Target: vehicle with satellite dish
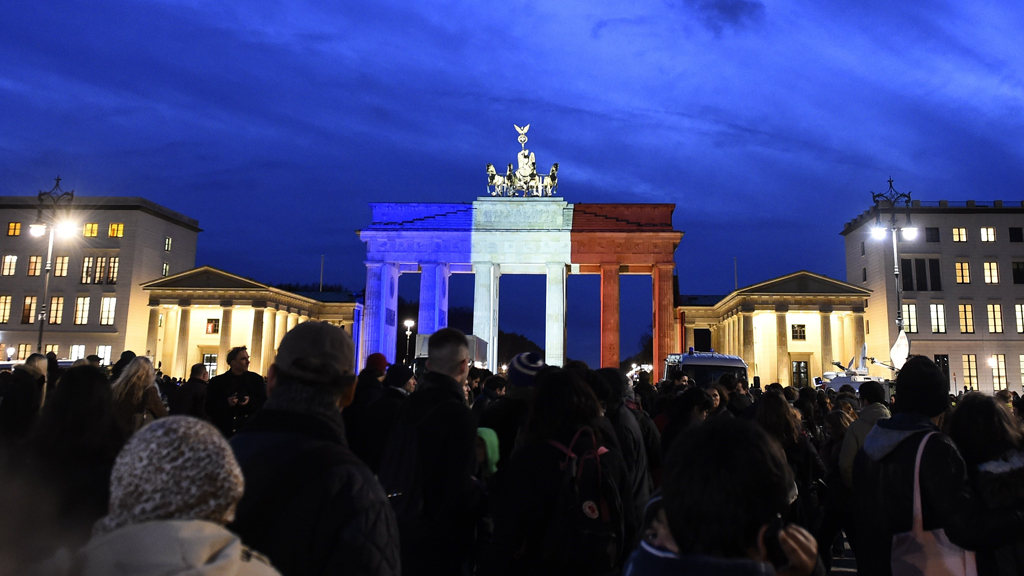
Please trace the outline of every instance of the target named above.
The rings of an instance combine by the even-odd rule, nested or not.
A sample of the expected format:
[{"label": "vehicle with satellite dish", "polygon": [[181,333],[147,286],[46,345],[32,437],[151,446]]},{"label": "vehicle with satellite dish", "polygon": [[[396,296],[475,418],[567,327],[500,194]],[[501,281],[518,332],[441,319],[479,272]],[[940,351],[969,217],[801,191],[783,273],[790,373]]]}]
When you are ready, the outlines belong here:
[{"label": "vehicle with satellite dish", "polygon": [[883,377],[872,376],[868,375],[868,363],[893,368],[867,355],[867,348],[865,344],[862,348],[857,368],[852,368],[857,358],[851,358],[846,368],[839,362],[833,361],[832,364],[841,370],[836,371],[824,372],[822,386],[826,388],[831,388],[837,391],[844,385],[850,385],[858,391],[861,384],[865,382],[877,382],[883,385],[887,398],[891,390],[891,382]]}]

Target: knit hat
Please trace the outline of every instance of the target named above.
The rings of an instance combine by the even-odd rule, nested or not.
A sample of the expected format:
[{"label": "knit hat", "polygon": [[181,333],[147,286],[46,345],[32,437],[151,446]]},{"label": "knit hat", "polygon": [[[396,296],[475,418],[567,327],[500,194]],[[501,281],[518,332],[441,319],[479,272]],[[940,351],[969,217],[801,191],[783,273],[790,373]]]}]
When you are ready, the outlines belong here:
[{"label": "knit hat", "polygon": [[945,375],[932,360],[924,356],[913,356],[904,365],[897,376],[896,385],[896,401],[893,411],[918,414],[931,418],[944,413],[949,407],[949,384]]},{"label": "knit hat", "polygon": [[157,520],[205,520],[223,525],[233,520],[236,506],[243,494],[244,486],[243,476],[230,446],[217,429],[202,420],[185,416],[174,416],[160,419],[142,428],[130,438],[116,459],[110,479],[109,514],[95,525],[94,534],[104,534],[128,525]]},{"label": "knit hat", "polygon": [[287,376],[304,383],[315,384],[337,384],[340,377],[354,374],[354,346],[351,336],[342,329],[326,322],[309,321],[298,325],[287,333],[281,341],[274,364],[281,375]]},{"label": "knit hat", "polygon": [[388,369],[388,361],[384,354],[378,352],[369,355],[366,359],[365,368],[376,370],[383,373]]},{"label": "knit hat", "polygon": [[399,388],[403,387],[413,376],[414,374],[413,370],[402,364],[393,364],[388,369],[383,382],[384,385]]},{"label": "knit hat", "polygon": [[515,387],[521,387],[532,386],[537,373],[546,366],[540,355],[535,352],[527,352],[515,356],[509,365],[507,373],[509,383]]}]

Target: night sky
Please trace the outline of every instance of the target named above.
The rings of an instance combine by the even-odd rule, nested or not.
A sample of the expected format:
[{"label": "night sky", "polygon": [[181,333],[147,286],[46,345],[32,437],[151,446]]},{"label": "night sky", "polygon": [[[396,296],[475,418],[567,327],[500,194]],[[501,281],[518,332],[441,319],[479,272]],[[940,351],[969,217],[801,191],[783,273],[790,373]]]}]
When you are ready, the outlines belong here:
[{"label": "night sky", "polygon": [[[198,262],[271,283],[318,281],[321,254],[326,255],[325,281],[362,289],[365,249],[353,231],[369,223],[368,201],[471,201],[485,190],[484,164],[507,165],[519,150],[513,124],[531,124],[529,144],[542,171],[559,162],[559,194],[570,202],[667,202],[676,203],[675,226],[686,234],[676,254],[682,292],[721,295],[733,289],[733,259],[737,258],[740,286],[803,269],[845,279],[841,225],[869,207],[870,191],[883,191],[889,177],[919,200],[1024,199],[1024,9],[1020,2],[960,2],[685,0],[610,2],[236,2],[9,2],[0,21],[0,195],[23,195],[49,189],[57,173],[79,195],[141,195],[201,221]],[[597,363],[597,277],[570,278],[569,356]],[[541,277],[505,277],[502,327],[543,340],[543,311],[532,308]],[[650,322],[650,280],[631,276],[623,284],[623,354],[629,354]],[[454,280],[452,306],[471,304],[471,276]],[[402,278],[401,293],[416,296],[416,276]]]}]

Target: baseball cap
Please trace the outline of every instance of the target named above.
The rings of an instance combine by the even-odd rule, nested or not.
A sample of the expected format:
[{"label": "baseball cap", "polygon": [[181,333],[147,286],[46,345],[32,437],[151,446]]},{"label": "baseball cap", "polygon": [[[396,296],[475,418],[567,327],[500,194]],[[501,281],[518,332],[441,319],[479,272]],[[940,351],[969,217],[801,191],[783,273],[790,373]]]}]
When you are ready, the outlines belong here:
[{"label": "baseball cap", "polygon": [[350,335],[342,329],[326,322],[309,321],[300,324],[287,333],[281,341],[275,363],[279,373],[305,383],[316,384],[338,384],[341,377],[354,375],[354,344]]},{"label": "baseball cap", "polygon": [[366,359],[366,363],[365,367],[367,368],[376,370],[382,373],[386,372],[388,365],[387,357],[383,354],[378,352],[369,355]]}]

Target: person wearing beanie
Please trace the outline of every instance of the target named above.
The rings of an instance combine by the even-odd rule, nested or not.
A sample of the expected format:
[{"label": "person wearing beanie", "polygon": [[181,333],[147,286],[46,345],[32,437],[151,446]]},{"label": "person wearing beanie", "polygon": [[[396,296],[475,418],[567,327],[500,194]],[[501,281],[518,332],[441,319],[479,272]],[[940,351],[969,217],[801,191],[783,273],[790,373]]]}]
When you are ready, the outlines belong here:
[{"label": "person wearing beanie", "polygon": [[950,542],[966,550],[992,549],[1024,537],[1024,506],[1010,506],[989,510],[968,485],[965,463],[951,439],[940,431],[949,405],[949,384],[943,372],[926,356],[913,356],[905,363],[896,380],[896,401],[892,418],[879,420],[865,438],[863,449],[856,455],[853,472],[855,540],[851,541],[860,573],[885,576],[892,574],[892,564],[901,562],[901,558],[893,557],[893,535],[911,532],[914,513],[914,480],[918,449],[923,445],[919,475],[923,527],[925,531],[944,530]]},{"label": "person wearing beanie", "polygon": [[517,442],[517,438],[525,424],[534,392],[534,383],[538,374],[546,368],[541,355],[535,352],[518,354],[508,365],[506,393],[490,402],[479,418],[479,426],[494,429],[498,437],[500,456],[498,462],[498,471],[508,462]]},{"label": "person wearing beanie", "polygon": [[415,390],[417,382],[412,369],[402,364],[395,364],[388,367],[383,383],[383,389],[380,397],[366,407],[366,426],[368,434],[363,447],[364,454],[359,455],[375,474],[379,472],[381,460],[397,420],[400,409],[406,398]]}]

